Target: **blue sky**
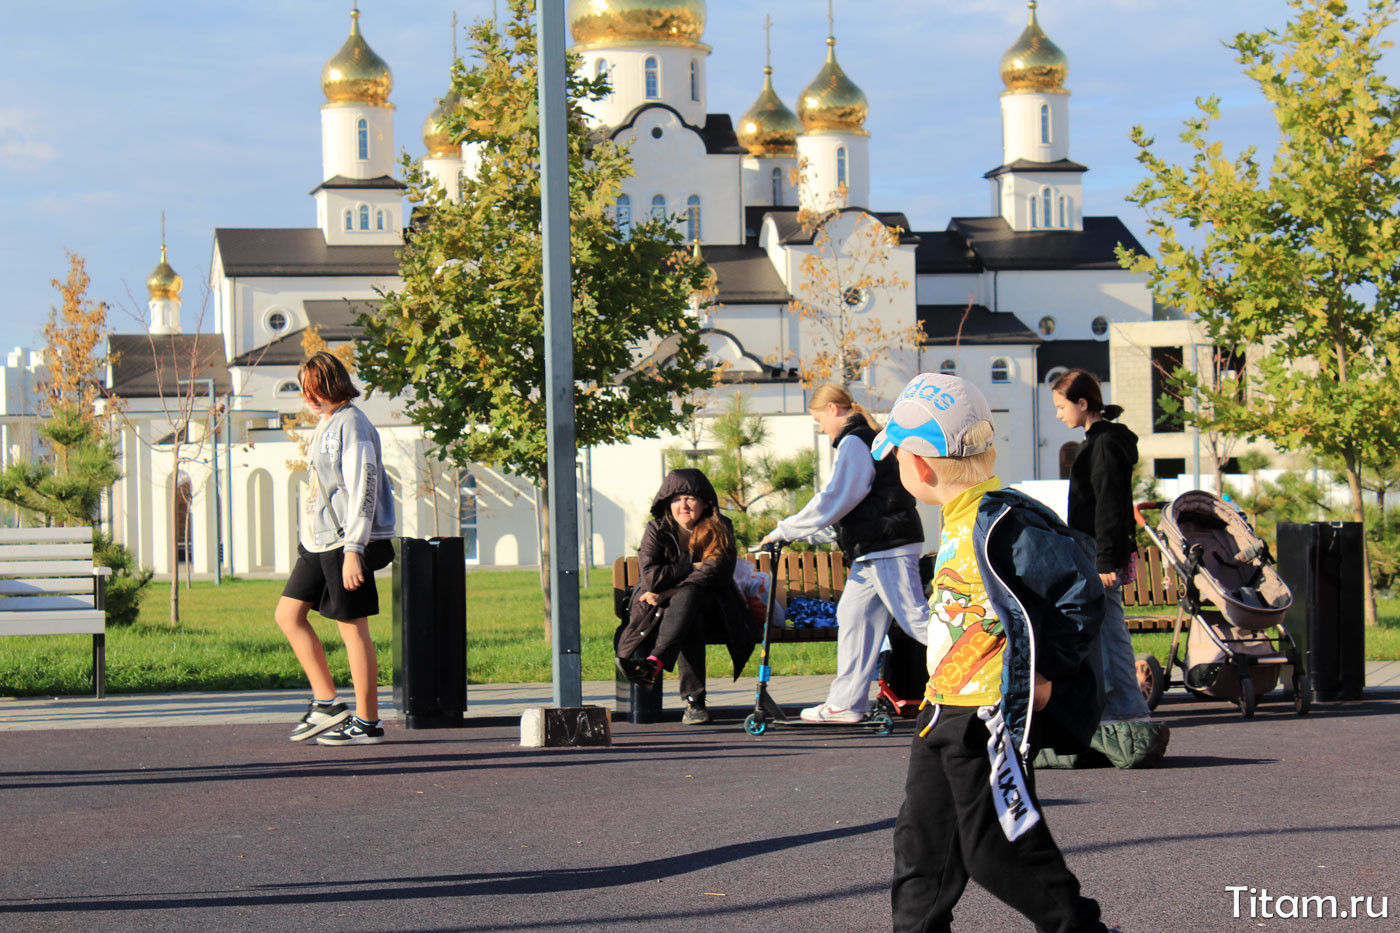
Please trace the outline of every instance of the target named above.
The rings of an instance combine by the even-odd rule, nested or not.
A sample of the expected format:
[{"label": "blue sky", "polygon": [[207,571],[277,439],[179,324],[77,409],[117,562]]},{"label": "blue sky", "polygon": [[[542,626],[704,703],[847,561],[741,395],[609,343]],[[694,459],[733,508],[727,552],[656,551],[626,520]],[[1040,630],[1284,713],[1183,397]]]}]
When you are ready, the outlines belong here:
[{"label": "blue sky", "polygon": [[[85,255],[92,278],[91,296],[112,303],[111,326],[121,333],[139,328],[131,313],[146,306],[144,280],[159,259],[160,213],[166,211],[170,261],[185,279],[184,327],[193,331],[200,319],[215,227],[307,227],[316,221],[310,190],[320,182],[319,71],[347,35],[349,0],[246,0],[242,2],[111,0],[0,1],[0,207],[5,231],[0,256],[0,348],[41,345],[40,329],[57,297],[48,280],[66,273],[65,247]],[[987,214],[990,194],[981,173],[1001,163],[998,61],[1025,25],[1024,0],[835,0],[839,59],[871,101],[872,209],[905,211],[915,229],[943,229],[951,216]],[[1127,131],[1135,122],[1145,125],[1169,153],[1198,95],[1221,95],[1225,111],[1220,134],[1229,149],[1272,146],[1276,131],[1268,111],[1221,41],[1238,31],[1282,26],[1289,12],[1284,0],[1042,0],[1039,21],[1070,58],[1071,157],[1091,168],[1085,179],[1086,214],[1119,214],[1141,238],[1146,228],[1136,208],[1122,200],[1142,175]],[[789,106],[823,63],[826,6],[821,0],[709,0],[709,109],[739,116],[761,89],[764,13],[773,16],[775,85]],[[361,0],[363,34],[395,72],[396,146],[421,155],[420,124],[447,86],[453,10],[464,23],[490,14],[491,0]]]}]

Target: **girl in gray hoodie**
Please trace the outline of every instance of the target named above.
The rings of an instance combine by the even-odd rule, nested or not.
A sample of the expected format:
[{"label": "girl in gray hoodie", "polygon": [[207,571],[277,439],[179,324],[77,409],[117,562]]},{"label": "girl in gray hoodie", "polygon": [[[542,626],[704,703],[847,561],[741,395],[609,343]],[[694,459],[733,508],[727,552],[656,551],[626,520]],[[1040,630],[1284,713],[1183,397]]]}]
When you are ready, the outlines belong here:
[{"label": "girl in gray hoodie", "polygon": [[[319,419],[312,438],[310,454],[311,482],[301,518],[297,560],[274,615],[307,675],[313,691],[312,703],[289,737],[296,743],[314,737],[323,745],[375,744],[384,740],[377,707],[378,660],[368,627],[368,616],[379,614],[378,596],[372,573],[392,561],[395,514],[392,494],[384,480],[380,439],[374,426],[350,401],[359,395],[344,365],[333,355],[322,350],[303,363],[298,375],[306,405]],[[338,697],[321,642],[307,620],[311,608],[336,621],[345,646],[356,697],[355,716]]]}]

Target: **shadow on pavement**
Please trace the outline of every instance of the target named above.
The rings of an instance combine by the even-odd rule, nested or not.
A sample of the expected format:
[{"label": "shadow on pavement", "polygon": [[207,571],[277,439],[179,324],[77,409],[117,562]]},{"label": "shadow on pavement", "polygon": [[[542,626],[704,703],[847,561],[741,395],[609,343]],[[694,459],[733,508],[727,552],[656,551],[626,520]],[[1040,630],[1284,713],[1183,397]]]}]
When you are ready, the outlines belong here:
[{"label": "shadow on pavement", "polygon": [[[106,897],[35,899],[21,903],[0,901],[0,913],[37,913],[67,911],[125,911],[236,906],[242,908],[283,904],[346,903],[427,898],[563,893],[610,888],[642,882],[659,881],[745,859],[821,843],[893,830],[894,818],[796,835],[731,844],[691,853],[619,865],[532,871],[454,874],[418,877],[382,878],[253,886],[245,891],[207,891],[178,893],[113,895]],[[852,891],[830,891],[824,897],[844,896]],[[859,894],[877,887],[868,885],[852,889]]]}]

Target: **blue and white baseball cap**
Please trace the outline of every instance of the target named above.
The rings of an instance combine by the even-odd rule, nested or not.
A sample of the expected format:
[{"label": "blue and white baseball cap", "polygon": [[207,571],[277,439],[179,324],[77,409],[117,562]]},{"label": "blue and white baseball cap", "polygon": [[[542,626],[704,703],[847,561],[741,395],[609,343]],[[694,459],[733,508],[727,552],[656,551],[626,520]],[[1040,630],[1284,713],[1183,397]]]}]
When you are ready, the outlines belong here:
[{"label": "blue and white baseball cap", "polygon": [[872,447],[872,457],[880,461],[899,446],[924,457],[964,457],[982,453],[992,446],[992,437],[975,446],[966,442],[965,435],[969,428],[981,421],[993,422],[989,405],[980,390],[970,382],[960,377],[941,373],[922,373],[910,381],[897,398],[885,427],[875,438]]}]

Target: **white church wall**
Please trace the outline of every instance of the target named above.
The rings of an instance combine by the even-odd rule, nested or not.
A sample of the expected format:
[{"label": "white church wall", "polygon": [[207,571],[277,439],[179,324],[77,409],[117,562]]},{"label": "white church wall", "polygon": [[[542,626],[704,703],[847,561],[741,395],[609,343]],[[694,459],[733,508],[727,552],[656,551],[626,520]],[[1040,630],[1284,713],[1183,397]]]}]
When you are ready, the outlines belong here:
[{"label": "white church wall", "polygon": [[701,242],[715,244],[741,244],[744,240],[743,214],[739,190],[739,156],[707,155],[704,142],[697,133],[685,127],[674,112],[658,107],[643,112],[632,127],[619,134],[618,141],[629,147],[633,157],[635,176],[622,183],[623,192],[630,198],[633,222],[638,222],[651,216],[654,196],[664,197],[667,216],[675,216],[678,228],[685,234],[687,202],[691,196],[699,196],[701,211]]},{"label": "white church wall", "polygon": [[986,307],[992,307],[989,279],[991,275],[975,274],[924,274],[917,277],[914,287],[915,302],[920,305],[941,304],[951,305],[980,304]]},{"label": "white church wall", "polygon": [[1056,326],[1053,336],[1057,339],[1107,339],[1107,335],[1095,335],[1092,330],[1093,320],[1101,316],[1111,322],[1151,321],[1152,315],[1152,300],[1143,277],[1126,270],[1108,270],[1046,271],[1003,271],[997,275],[997,303],[1000,310],[1016,313],[1029,327],[1036,328],[1041,317],[1048,315],[1055,318]]}]

